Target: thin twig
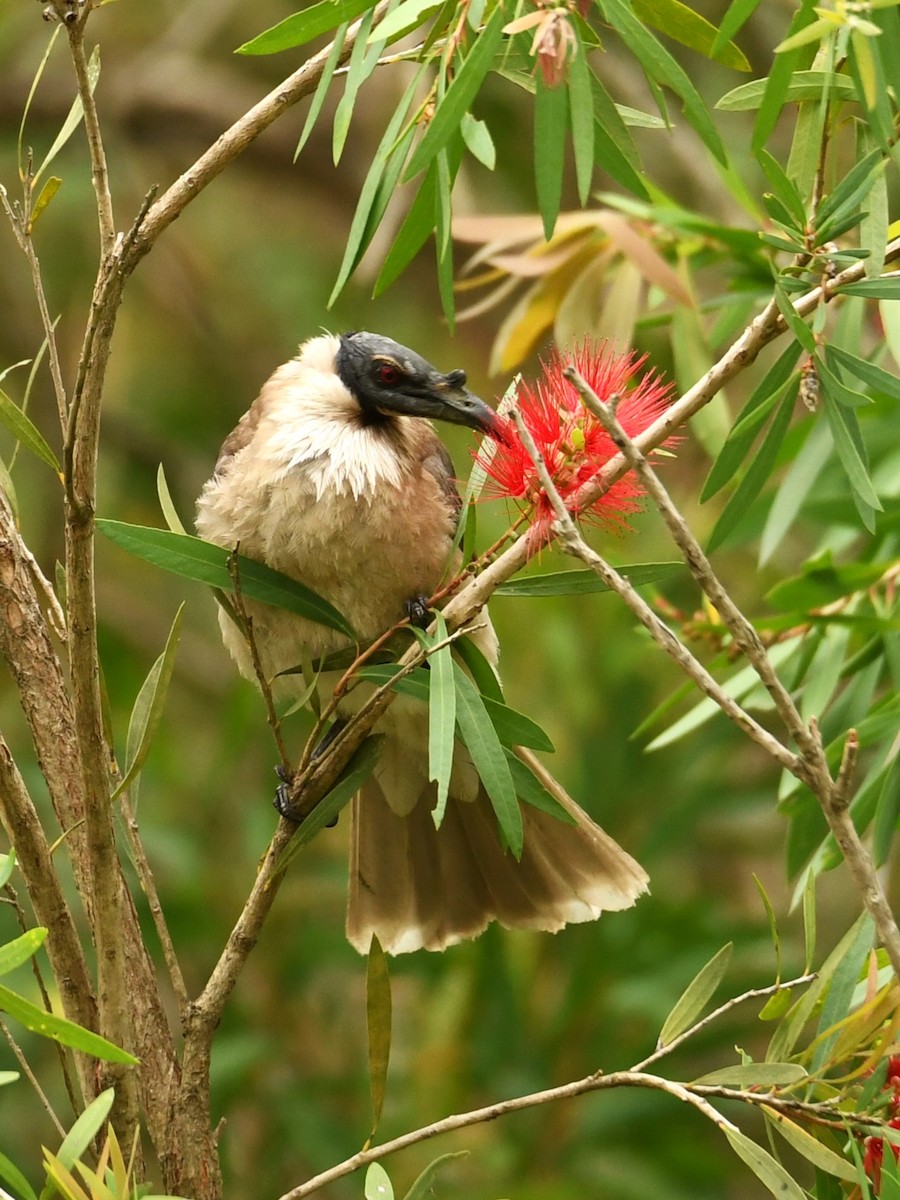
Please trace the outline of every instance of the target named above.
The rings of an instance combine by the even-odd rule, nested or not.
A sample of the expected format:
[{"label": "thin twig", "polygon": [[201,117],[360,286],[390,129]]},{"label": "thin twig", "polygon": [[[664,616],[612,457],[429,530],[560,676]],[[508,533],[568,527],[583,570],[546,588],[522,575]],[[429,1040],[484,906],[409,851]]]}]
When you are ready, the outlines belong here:
[{"label": "thin twig", "polygon": [[796,775],[803,769],[801,760],[755,720],[731,697],[644,600],[626,577],[620,573],[586,543],[554,485],[541,455],[519,413],[514,409],[511,414],[523,444],[534,462],[544,490],[554,509],[556,533],[564,549],[580,559],[604,581],[610,589],[616,592],[647,630],[655,641],[693,682],[745,733],[768,753],[781,766]]},{"label": "thin twig", "polygon": [[84,44],[84,33],[88,9],[81,18],[66,25],[69,38],[70,51],[76,76],[91,164],[92,181],[95,194],[100,236],[102,258],[106,258],[112,250],[115,240],[115,225],[106,159],[97,108],[88,73],[88,64]]},{"label": "thin twig", "polygon": [[0,1029],[24,1073],[31,1084],[41,1103],[60,1136],[64,1138],[66,1134],[66,1130],[59,1119],[51,1103],[27,1061],[23,1052],[10,1032],[4,1019],[0,1016]]},{"label": "thin twig", "polygon": [[761,988],[752,989],[728,1000],[698,1021],[670,1042],[657,1048],[651,1055],[634,1065],[631,1069],[639,1072],[671,1053],[719,1018],[746,1001],[770,996],[812,982],[818,977],[813,971],[791,980],[777,983]]},{"label": "thin twig", "polygon": [[623,1087],[642,1087],[662,1091],[694,1107],[720,1128],[733,1130],[737,1128],[702,1097],[688,1086],[653,1075],[626,1071],[607,1074],[599,1072],[567,1084],[492,1104],[482,1108],[447,1117],[356,1154],[284,1194],[279,1200],[302,1200],[329,1184],[363,1167],[408,1147],[444,1134],[496,1119],[502,1116],[592,1092]]},{"label": "thin twig", "polygon": [[128,794],[124,792],[119,798],[120,808],[134,866],[142,889],[145,894],[160,944],[169,977],[178,1006],[180,1018],[183,1024],[190,1002],[189,995],[161,903],[150,863],[140,837],[135,811]]}]

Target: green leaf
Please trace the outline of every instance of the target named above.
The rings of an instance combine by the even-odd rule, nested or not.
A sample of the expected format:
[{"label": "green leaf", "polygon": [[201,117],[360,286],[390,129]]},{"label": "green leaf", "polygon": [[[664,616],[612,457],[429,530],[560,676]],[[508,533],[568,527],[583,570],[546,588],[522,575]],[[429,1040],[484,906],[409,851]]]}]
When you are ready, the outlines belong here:
[{"label": "green leaf", "polygon": [[179,607],[170,630],[164,650],[151,668],[138,693],[131,714],[126,740],[126,771],[111,796],[112,801],[129,786],[143,767],[159,726],[173,672],[184,607],[183,602]]},{"label": "green leaf", "polygon": [[784,289],[780,283],[776,283],[774,290],[774,297],[780,312],[791,332],[804,350],[811,356],[815,356],[818,351],[814,334],[806,322],[797,312]]},{"label": "green leaf", "polygon": [[527,764],[521,760],[513,749],[506,749],[506,755],[516,792],[519,799],[565,823],[573,826],[577,825],[577,819],[553,796]]},{"label": "green leaf", "polygon": [[807,222],[806,207],[799,192],[778,161],[767,151],[763,149],[756,156],[774,193],[780,201],[789,215],[794,227],[798,230],[804,230]]},{"label": "green leaf", "polygon": [[371,7],[371,0],[320,0],[320,2],[290,16],[239,47],[235,53],[250,55],[266,55],[303,45],[321,35],[330,31],[345,22],[351,21]]},{"label": "green leaf", "polygon": [[739,1064],[709,1072],[696,1079],[692,1080],[692,1084],[721,1085],[743,1089],[760,1088],[773,1088],[789,1086],[807,1078],[809,1074],[804,1067],[795,1063],[755,1063]]},{"label": "green leaf", "polygon": [[15,868],[16,862],[16,856],[14,848],[11,848],[8,854],[4,854],[0,855],[0,888],[4,888],[9,881]]},{"label": "green leaf", "polygon": [[321,830],[334,822],[341,812],[372,774],[379,757],[385,735],[375,734],[367,737],[350,759],[334,786],[303,821],[278,862],[278,872],[285,870],[300,849],[311,841]]},{"label": "green leaf", "polygon": [[445,0],[405,0],[383,19],[369,36],[369,42],[396,40],[413,30],[442,5]]},{"label": "green leaf", "polygon": [[810,871],[803,892],[803,917],[805,958],[804,959],[804,975],[809,973],[815,960],[816,938],[816,874]]},{"label": "green leaf", "polygon": [[32,205],[28,229],[31,233],[41,215],[56,195],[62,185],[62,179],[56,176],[50,176],[43,186],[37,198]]},{"label": "green leaf", "polygon": [[[826,87],[834,98],[842,100],[856,100],[856,92],[853,82],[844,75],[815,70],[791,72],[780,103],[795,103],[820,99]],[[714,107],[723,111],[751,111],[759,108],[767,98],[769,76],[743,84],[723,95]],[[778,58],[775,65],[779,65],[782,60]]]},{"label": "green leaf", "polygon": [[775,47],[776,53],[786,53],[823,40],[831,36],[836,31],[833,23],[824,19],[819,19],[806,26],[801,30],[785,39]]},{"label": "green leaf", "polygon": [[733,950],[733,943],[729,942],[720,949],[698,973],[685,990],[668,1015],[659,1036],[658,1045],[663,1048],[688,1029],[698,1018],[721,981],[727,969]]},{"label": "green leaf", "polygon": [[468,1157],[470,1151],[465,1150],[443,1154],[430,1162],[418,1176],[405,1196],[403,1200],[428,1200],[433,1194],[432,1185],[437,1174],[453,1161]]},{"label": "green leaf", "polygon": [[[111,520],[97,519],[97,528],[113,542],[133,555],[180,576],[231,592],[234,585],[228,567],[229,551],[192,536],[185,536],[158,529],[133,525]],[[307,619],[353,637],[352,627],[333,606],[306,586],[243,555],[237,555],[241,593],[246,597],[287,610]]]},{"label": "green leaf", "polygon": [[30,959],[45,940],[48,932],[46,928],[36,927],[0,947],[0,975],[5,975]]},{"label": "green leaf", "polygon": [[[596,573],[589,569],[576,569],[514,578],[499,586],[494,593],[499,596],[522,597],[543,597],[590,594],[606,592],[611,590]],[[669,577],[683,568],[683,563],[673,561],[621,565],[616,569],[629,580],[634,587],[640,587]]]},{"label": "green leaf", "polygon": [[752,458],[749,467],[716,522],[709,539],[707,553],[715,551],[744,516],[771,476],[794,412],[799,381],[799,375],[788,381],[780,391],[781,399],[780,405],[766,434]]},{"label": "green leaf", "polygon": [[883,577],[890,564],[886,562],[867,563],[854,561],[844,564],[835,564],[831,552],[827,551],[805,564],[801,573],[784,580],[772,588],[766,595],[767,602],[780,612],[797,613],[823,607],[852,594],[869,588]]},{"label": "green leaf", "polygon": [[320,116],[328,91],[335,78],[335,71],[341,55],[349,26],[349,22],[343,22],[335,32],[330,51],[311,102],[304,125],[292,160],[296,162],[307,142]]},{"label": "green leaf", "polygon": [[349,233],[343,259],[329,301],[329,308],[335,301],[358,264],[377,228],[396,185],[415,132],[412,125],[401,138],[400,134],[409,108],[416,94],[422,74],[421,68],[410,84],[393,114],[374,156],[361,190]]},{"label": "green leaf", "polygon": [[[811,47],[776,55],[768,77],[764,84],[763,96],[759,104],[751,144],[752,149],[755,153],[764,146],[775,127],[785,103],[789,98],[789,89],[795,77],[795,68],[807,66],[815,54]],[[790,28],[790,34],[796,33],[815,19],[814,0],[801,0],[800,6],[794,14]]]},{"label": "green leaf", "polygon": [[8,429],[18,441],[53,469],[61,479],[62,470],[58,461],[44,438],[25,413],[4,391],[0,388],[0,423]]},{"label": "green leaf", "polygon": [[831,453],[831,441],[825,422],[817,421],[811,425],[809,435],[785,475],[768,515],[760,542],[760,566],[768,562],[789,530],[818,478]]},{"label": "green leaf", "polygon": [[685,71],[653,35],[645,27],[626,0],[598,0],[606,18],[642,65],[649,81],[669,87],[681,99],[686,118],[719,162],[726,164],[726,154],[718,133],[699,94]]},{"label": "green leaf", "polygon": [[871,299],[900,300],[900,273],[873,279],[868,279],[844,285],[837,290],[837,294],[860,296]]},{"label": "green leaf", "polygon": [[785,1169],[765,1150],[736,1128],[722,1124],[722,1130],[735,1152],[755,1174],[769,1191],[780,1200],[806,1200],[806,1194]]},{"label": "green leaf", "polygon": [[489,71],[502,38],[502,30],[506,17],[502,6],[498,5],[453,78],[443,99],[436,109],[425,133],[412,156],[404,176],[407,181],[426,168],[441,150],[445,148],[458,130],[464,114],[470,110],[485,77]]},{"label": "green leaf", "polygon": [[895,400],[900,400],[900,380],[893,374],[878,366],[873,362],[864,360],[837,346],[829,344],[825,350],[826,359],[833,367],[840,366],[859,380],[874,388],[876,392],[883,394]]},{"label": "green leaf", "polygon": [[592,71],[591,78],[594,119],[595,156],[596,162],[602,162],[606,171],[633,195],[649,201],[650,197],[646,186],[637,149],[619,107],[613,101],[601,82]]},{"label": "green leaf", "polygon": [[818,206],[815,216],[815,226],[818,242],[828,241],[833,235],[836,224],[846,215],[857,208],[864,200],[887,165],[887,158],[881,148],[876,148],[854,165],[835,188]]},{"label": "green leaf", "polygon": [[775,955],[775,966],[776,982],[780,982],[782,971],[782,957],[781,940],[774,910],[768,895],[758,876],[754,873],[752,877],[759,893],[766,913]]},{"label": "green leaf", "polygon": [[503,838],[517,861],[521,858],[524,842],[524,830],[514,784],[502,745],[487,710],[485,702],[468,676],[458,665],[454,663],[457,697],[457,719],[461,734],[493,807]]},{"label": "green leaf", "polygon": [[588,66],[584,45],[580,40],[570,64],[568,83],[569,121],[571,128],[578,196],[582,207],[586,207],[589,201],[595,161],[595,123],[592,96],[591,73]]},{"label": "green leaf", "polygon": [[138,1059],[96,1034],[62,1017],[47,1012],[0,984],[0,1009],[31,1031],[89,1055],[109,1061],[133,1065],[138,1063]]},{"label": "green leaf", "polygon": [[157,492],[163,516],[170,531],[179,534],[188,534],[178,514],[172,499],[162,463],[160,462],[157,473]]},{"label": "green leaf", "polygon": [[335,166],[340,161],[352,118],[359,89],[375,68],[379,56],[384,45],[383,41],[377,42],[374,47],[367,48],[367,36],[374,14],[374,9],[370,9],[362,18],[359,35],[353,45],[347,68],[344,91],[335,111],[333,122],[332,155]]},{"label": "green leaf", "polygon": [[[32,186],[35,187],[40,177],[67,142],[83,119],[83,106],[80,96],[77,96],[71,106],[68,114],[57,136],[33,177]],[[93,95],[100,73],[100,48],[97,44],[91,53],[87,66],[87,77],[90,94]]]},{"label": "green leaf", "polygon": [[373,296],[379,296],[398,278],[421,249],[434,228],[434,216],[437,194],[438,168],[436,160],[428,168],[414,200],[383,263],[373,290]]},{"label": "green leaf", "polygon": [[703,504],[717,493],[733,476],[747,455],[767,416],[777,403],[793,371],[802,348],[797,344],[792,343],[780,356],[774,365],[769,369],[745,405],[730,431],[713,465],[701,491],[700,499]]},{"label": "green leaf", "polygon": [[446,643],[429,655],[429,779],[437,783],[437,799],[432,815],[436,829],[440,827],[446,807],[453,765],[456,716],[456,695],[451,647],[447,641],[447,626],[442,614],[438,613],[435,619],[435,641]]},{"label": "green leaf", "polygon": [[0,1178],[17,1192],[22,1200],[38,1200],[36,1193],[16,1165],[4,1154],[0,1151]]},{"label": "green leaf", "polygon": [[378,1162],[374,1162],[369,1165],[366,1174],[364,1188],[364,1194],[365,1200],[394,1200],[394,1191],[386,1171]]},{"label": "green leaf", "polygon": [[549,241],[553,234],[561,202],[569,108],[567,88],[547,86],[538,74],[535,97],[534,156],[535,183],[538,206],[542,219],[545,238]]},{"label": "green leaf", "polygon": [[390,1056],[392,1032],[392,996],[386,956],[377,936],[373,933],[367,960],[366,989],[366,1010],[370,1083],[373,1111],[373,1135],[380,1122],[385,1098],[387,1074]]},{"label": "green leaf", "polygon": [[475,119],[470,113],[466,113],[463,117],[460,128],[461,133],[466,145],[473,157],[489,170],[493,171],[496,164],[496,149],[487,124],[482,120]]},{"label": "green leaf", "polygon": [[[827,386],[823,386],[825,412],[836,451],[853,490],[865,504],[877,511],[882,511],[883,507],[875,490],[868,472],[865,450],[854,411],[844,406],[832,395]],[[827,382],[823,376],[823,385]]]},{"label": "green leaf", "polygon": [[21,1078],[20,1073],[15,1071],[0,1071],[0,1087],[7,1086],[16,1082]]},{"label": "green leaf", "polygon": [[[647,751],[655,751],[680,739],[720,713],[721,709],[715,701],[706,697],[659,735],[647,747]],[[749,665],[740,669],[720,685],[727,695],[738,701],[758,686],[759,680],[753,667]],[[796,639],[772,646],[768,652],[769,662],[776,669],[785,665],[789,659],[798,653],[799,647]]]},{"label": "green leaf", "polygon": [[900,813],[900,755],[896,755],[885,775],[879,795],[873,825],[873,846],[872,850],[876,866],[880,867],[886,862],[890,852]]},{"label": "green leaf", "polygon": [[87,1150],[109,1116],[115,1097],[115,1088],[108,1088],[97,1096],[79,1116],[66,1135],[56,1156],[66,1169],[71,1169]]},{"label": "green leaf", "polygon": [[483,696],[500,704],[504,704],[503,692],[495,670],[470,636],[464,636],[456,639],[453,644],[453,649],[466,666]]},{"label": "green leaf", "polygon": [[[868,918],[859,925],[854,937],[835,968],[821,1011],[818,1029],[819,1034],[823,1034],[844,1019],[850,1010],[852,997],[873,943],[873,926]],[[830,1035],[817,1040],[813,1050],[811,1068],[813,1075],[828,1068],[831,1050],[840,1033],[836,1030]]]},{"label": "green leaf", "polygon": [[711,57],[716,57],[722,48],[734,37],[756,10],[760,0],[731,0],[719,26],[711,52]]},{"label": "green leaf", "polygon": [[720,39],[718,32],[710,22],[678,0],[633,0],[634,13],[641,21],[658,29],[683,45],[736,70],[749,71],[751,66],[740,49],[727,39]]},{"label": "green leaf", "polygon": [[763,1108],[767,1120],[792,1148],[821,1170],[852,1183],[856,1183],[856,1171],[853,1165],[825,1145],[818,1139],[780,1112],[767,1108]]}]

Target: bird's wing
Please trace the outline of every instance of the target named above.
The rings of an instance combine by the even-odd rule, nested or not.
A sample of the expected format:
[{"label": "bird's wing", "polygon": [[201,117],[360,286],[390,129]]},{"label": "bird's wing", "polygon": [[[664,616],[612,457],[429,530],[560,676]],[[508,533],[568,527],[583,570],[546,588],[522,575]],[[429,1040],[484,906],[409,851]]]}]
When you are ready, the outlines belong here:
[{"label": "bird's wing", "polygon": [[251,406],[222,444],[215,468],[215,475],[221,475],[227,470],[235,456],[251,442],[263,415],[264,407],[260,396]]},{"label": "bird's wing", "polygon": [[453,462],[443,443],[433,434],[423,448],[422,466],[437,482],[455,523],[458,521],[462,506],[462,501],[457,487]]}]

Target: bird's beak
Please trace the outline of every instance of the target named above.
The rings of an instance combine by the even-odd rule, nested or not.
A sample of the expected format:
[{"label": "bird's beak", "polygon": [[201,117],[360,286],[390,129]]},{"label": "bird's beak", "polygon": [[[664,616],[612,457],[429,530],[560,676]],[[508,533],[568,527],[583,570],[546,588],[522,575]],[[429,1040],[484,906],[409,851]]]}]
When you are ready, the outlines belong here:
[{"label": "bird's beak", "polygon": [[487,435],[502,439],[503,423],[494,410],[478,397],[463,386],[448,382],[433,391],[435,406],[430,415],[435,419],[467,426]]}]

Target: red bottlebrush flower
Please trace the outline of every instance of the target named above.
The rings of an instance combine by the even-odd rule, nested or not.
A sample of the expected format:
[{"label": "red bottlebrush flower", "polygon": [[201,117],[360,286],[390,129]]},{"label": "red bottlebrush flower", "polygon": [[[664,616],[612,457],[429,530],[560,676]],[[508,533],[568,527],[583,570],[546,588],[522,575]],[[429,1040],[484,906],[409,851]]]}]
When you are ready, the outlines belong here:
[{"label": "red bottlebrush flower", "polygon": [[[865,1138],[864,1145],[863,1167],[873,1186],[873,1191],[877,1194],[880,1189],[882,1168],[884,1152],[884,1140],[873,1136]],[[887,1122],[889,1128],[900,1131],[900,1119],[894,1118]],[[900,1145],[889,1143],[894,1155],[895,1160],[900,1161]]]},{"label": "red bottlebrush flower", "polygon": [[[566,356],[555,349],[537,382],[520,386],[517,403],[524,422],[539,449],[560,496],[567,503],[618,451],[597,417],[584,407],[575,388],[562,373],[571,362],[603,403],[615,394],[619,399],[616,415],[625,432],[634,438],[664,412],[671,399],[672,385],[664,384],[653,371],[638,375],[647,358],[633,353],[618,353],[606,343],[594,344],[587,341]],[[533,526],[543,541],[548,539],[554,513],[530,456],[510,423],[503,443],[497,445],[492,454],[481,452],[476,456],[492,481],[490,494],[512,498],[524,509],[534,511]],[[622,525],[626,516],[638,510],[642,489],[631,472],[618,481],[586,511],[574,515],[600,522]]]}]

